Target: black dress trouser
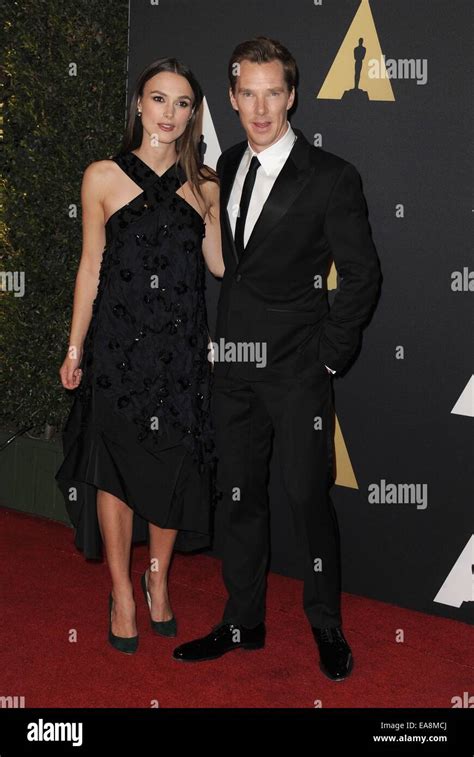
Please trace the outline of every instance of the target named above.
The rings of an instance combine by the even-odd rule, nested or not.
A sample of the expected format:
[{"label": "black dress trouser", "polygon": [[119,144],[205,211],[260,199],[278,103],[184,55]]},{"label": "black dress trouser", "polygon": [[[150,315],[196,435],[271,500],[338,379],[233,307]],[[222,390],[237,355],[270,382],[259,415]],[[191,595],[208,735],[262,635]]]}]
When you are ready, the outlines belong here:
[{"label": "black dress trouser", "polygon": [[266,577],[269,555],[269,514],[268,493],[269,463],[273,441],[278,448],[283,484],[293,515],[298,542],[304,565],[303,607],[310,624],[315,627],[341,625],[340,600],[340,556],[337,518],[329,493],[333,482],[333,442],[334,416],[331,378],[323,364],[319,361],[310,372],[276,380],[253,381],[238,377],[215,375],[212,404],[218,455],[217,484],[223,493],[216,519],[219,542],[222,546],[223,578],[229,596],[221,622],[230,622],[251,628],[265,620]]}]

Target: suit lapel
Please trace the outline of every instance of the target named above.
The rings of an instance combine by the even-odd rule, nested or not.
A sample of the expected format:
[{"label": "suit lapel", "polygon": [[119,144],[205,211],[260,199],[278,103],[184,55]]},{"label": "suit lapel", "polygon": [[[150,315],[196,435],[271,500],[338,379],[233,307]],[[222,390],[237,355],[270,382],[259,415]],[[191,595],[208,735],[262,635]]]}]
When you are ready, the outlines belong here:
[{"label": "suit lapel", "polygon": [[247,147],[247,141],[238,144],[225,163],[221,180],[221,213],[224,230],[237,265],[247,258],[251,253],[266,237],[288,210],[297,197],[311,178],[314,170],[309,160],[310,145],[300,130],[293,128],[298,137],[285,163],[276,179],[269,195],[255,224],[240,261],[239,259],[230,223],[227,207],[231,191],[240,162]]},{"label": "suit lapel", "polygon": [[302,133],[297,129],[293,129],[298,137],[286,161],[276,179],[269,195],[255,224],[242,256],[242,260],[248,257],[256,247],[263,242],[270,232],[285,214],[312,176],[313,170],[308,159],[309,144]]}]

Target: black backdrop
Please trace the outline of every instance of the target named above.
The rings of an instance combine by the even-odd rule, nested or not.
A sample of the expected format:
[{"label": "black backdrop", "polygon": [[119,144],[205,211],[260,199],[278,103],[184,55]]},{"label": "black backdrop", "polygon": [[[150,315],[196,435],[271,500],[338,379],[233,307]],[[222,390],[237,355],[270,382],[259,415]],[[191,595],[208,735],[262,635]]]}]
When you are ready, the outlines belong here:
[{"label": "black backdrop", "polygon": [[[158,0],[130,0],[129,94],[140,69],[162,55],[178,57],[192,68],[203,88],[221,151],[245,137],[228,100],[226,72],[230,52],[239,41],[261,34],[281,40],[295,54],[300,72],[298,106],[291,120],[312,141],[354,163],[362,175],[372,229],[384,276],[381,300],[364,338],[360,357],[345,377],[335,380],[336,410],[344,441],[337,444],[338,476],[332,492],[341,528],[344,590],[407,607],[472,622],[474,545],[472,510],[472,312],[468,276],[473,277],[467,227],[472,218],[469,190],[471,176],[472,130],[469,60],[471,16],[471,0],[371,0],[322,0],[259,0]],[[342,97],[332,68],[354,19],[347,41],[351,52],[361,35],[367,48],[367,61],[381,52],[387,60],[413,59],[428,72],[426,84],[409,77],[390,79],[392,99],[375,99],[375,85],[361,78],[361,88],[367,85],[368,97]],[[292,521],[278,473],[278,460],[273,460],[271,474],[272,570],[301,578]],[[426,508],[398,499],[398,504],[370,502],[370,486],[385,483],[427,486]],[[209,322],[212,336],[219,282],[208,276]],[[217,155],[205,122],[206,162],[214,166]],[[464,272],[464,283],[457,292],[455,271]],[[347,70],[347,90],[353,88],[353,70]],[[319,93],[331,69],[327,83],[330,95]]]}]

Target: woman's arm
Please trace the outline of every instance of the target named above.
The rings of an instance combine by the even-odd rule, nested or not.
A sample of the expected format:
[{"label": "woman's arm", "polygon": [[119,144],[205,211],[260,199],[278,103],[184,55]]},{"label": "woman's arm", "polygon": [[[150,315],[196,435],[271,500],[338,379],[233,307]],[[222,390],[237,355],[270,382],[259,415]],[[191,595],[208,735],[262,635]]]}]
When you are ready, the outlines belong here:
[{"label": "woman's arm", "polygon": [[107,169],[104,165],[105,161],[98,161],[88,166],[84,173],[81,191],[83,244],[81,258],[76,278],[72,319],[69,342],[68,353],[60,369],[60,375],[63,387],[74,390],[80,383],[82,372],[79,368],[82,357],[83,344],[92,315],[92,305],[97,293],[100,266],[105,244],[105,234],[103,200]]},{"label": "woman's arm", "polygon": [[202,186],[205,190],[207,203],[207,209],[205,217],[206,227],[206,232],[202,246],[203,253],[207,267],[214,276],[222,278],[224,274],[225,268],[222,254],[221,239],[219,204],[219,184],[209,181]]}]

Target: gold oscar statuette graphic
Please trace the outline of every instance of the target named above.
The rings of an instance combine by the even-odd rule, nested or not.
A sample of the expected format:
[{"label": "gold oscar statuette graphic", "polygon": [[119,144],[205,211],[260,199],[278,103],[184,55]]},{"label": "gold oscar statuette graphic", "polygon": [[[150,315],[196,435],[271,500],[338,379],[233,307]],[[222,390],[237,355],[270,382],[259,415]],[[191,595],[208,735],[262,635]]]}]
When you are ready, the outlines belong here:
[{"label": "gold oscar statuette graphic", "polygon": [[337,416],[336,415],[335,424],[334,444],[335,454],[335,466],[336,470],[335,485],[343,486],[348,488],[357,489],[359,488],[353,469],[349,455],[342,433]]},{"label": "gold oscar statuette graphic", "polygon": [[317,99],[327,99],[361,101],[395,101],[390,79],[388,77],[384,59],[371,10],[369,0],[361,0],[360,5],[348,30],[320,90],[317,95]]}]

